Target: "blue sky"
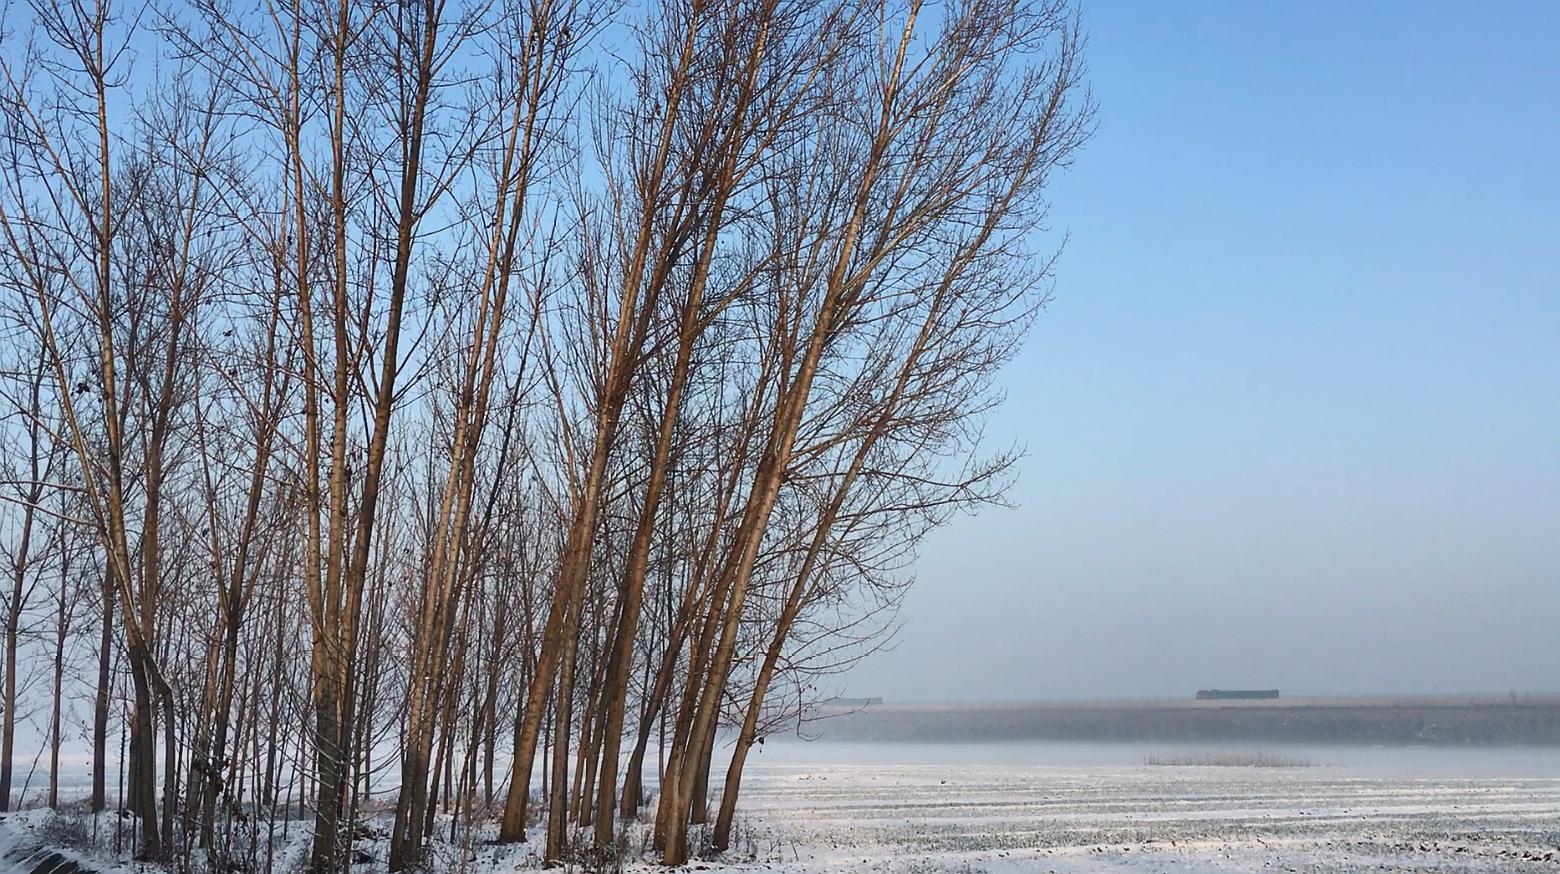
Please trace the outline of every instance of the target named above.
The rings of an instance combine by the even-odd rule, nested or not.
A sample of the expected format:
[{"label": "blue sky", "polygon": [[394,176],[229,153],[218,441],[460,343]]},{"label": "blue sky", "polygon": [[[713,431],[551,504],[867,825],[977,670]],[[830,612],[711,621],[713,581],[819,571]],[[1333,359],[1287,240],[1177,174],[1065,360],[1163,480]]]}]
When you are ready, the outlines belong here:
[{"label": "blue sky", "polygon": [[1312,694],[1560,691],[1560,157],[1560,3],[1090,3],[1082,8],[1100,130],[1054,189],[1053,227],[1070,236],[1058,267],[1056,298],[1003,380],[1011,394],[990,435],[1028,446],[1014,511],[989,511],[937,533],[924,550],[897,647],[857,668],[844,682],[850,692],[909,700],[1183,695],[1203,686],[1271,686]]}]

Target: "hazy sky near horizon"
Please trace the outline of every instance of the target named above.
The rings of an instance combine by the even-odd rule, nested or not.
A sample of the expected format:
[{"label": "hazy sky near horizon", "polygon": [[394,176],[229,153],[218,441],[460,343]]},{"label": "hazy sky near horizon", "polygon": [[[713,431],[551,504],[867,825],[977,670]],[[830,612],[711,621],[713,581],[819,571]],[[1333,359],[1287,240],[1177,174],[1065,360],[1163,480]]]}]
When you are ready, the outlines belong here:
[{"label": "hazy sky near horizon", "polygon": [[1560,3],[1090,3],[1082,8],[1100,130],[1054,190],[1053,226],[1071,235],[1058,266],[1055,298],[1004,379],[1009,403],[991,422],[990,439],[1028,447],[1012,510],[989,510],[937,532],[924,547],[895,648],[858,665],[842,682],[847,693],[910,701],[1190,695],[1197,687],[1279,687],[1287,693],[1338,694],[1560,691],[1560,49]]}]

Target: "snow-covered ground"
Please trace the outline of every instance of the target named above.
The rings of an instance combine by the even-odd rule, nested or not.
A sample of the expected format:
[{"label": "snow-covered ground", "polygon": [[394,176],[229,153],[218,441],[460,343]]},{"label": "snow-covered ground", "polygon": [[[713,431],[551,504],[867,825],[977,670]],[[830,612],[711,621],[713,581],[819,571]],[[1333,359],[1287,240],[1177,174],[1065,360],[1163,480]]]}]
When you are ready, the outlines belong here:
[{"label": "snow-covered ground", "polygon": [[1284,755],[1313,763],[1295,768],[1144,766],[1146,756],[1177,752],[1176,748],[1061,745],[963,746],[868,745],[832,750],[829,745],[772,744],[750,771],[741,804],[749,823],[740,848],[758,863],[789,871],[991,872],[1560,871],[1560,750],[1426,750],[1335,748],[1283,749]]},{"label": "snow-covered ground", "polygon": [[[741,800],[741,823],[731,852],[721,859],[695,860],[693,870],[829,872],[1124,872],[1473,872],[1560,872],[1560,750],[1321,747],[1242,748],[1151,745],[1016,744],[1009,745],[793,743],[769,742],[751,758]],[[500,848],[485,844],[488,828],[437,847],[439,871],[509,872],[537,866],[532,847]],[[1307,767],[1148,766],[1145,759],[1202,760],[1210,753],[1238,761],[1245,752],[1310,763]],[[42,812],[31,812],[0,825],[0,844],[17,841],[21,830],[45,832]],[[277,871],[292,870],[303,857],[305,830],[294,824],[292,837],[276,856]],[[383,870],[384,844],[369,837],[358,845],[368,871]]]}]

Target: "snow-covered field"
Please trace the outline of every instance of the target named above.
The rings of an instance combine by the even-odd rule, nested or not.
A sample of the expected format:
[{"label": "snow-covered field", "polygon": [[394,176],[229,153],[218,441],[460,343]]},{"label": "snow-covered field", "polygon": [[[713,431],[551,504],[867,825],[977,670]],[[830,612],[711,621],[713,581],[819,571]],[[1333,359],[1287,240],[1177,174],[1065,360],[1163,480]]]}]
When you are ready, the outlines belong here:
[{"label": "snow-covered field", "polygon": [[[693,870],[828,872],[1124,872],[1560,872],[1560,749],[1463,749],[1328,747],[1241,748],[1156,745],[1012,744],[863,744],[770,742],[750,759],[735,844],[726,857],[694,861]],[[486,874],[535,867],[534,847],[500,848],[484,845],[481,832],[439,848],[439,869]],[[1150,766],[1145,760],[1202,761],[1216,760],[1304,762],[1305,767]],[[0,826],[0,845],[39,827],[44,812],[35,810]],[[304,854],[298,827],[277,860],[279,872],[295,867]],[[383,843],[365,839],[357,848],[370,862],[363,871],[383,870]]]},{"label": "snow-covered field", "polygon": [[1338,748],[1284,749],[1285,755],[1313,763],[1297,768],[1144,766],[1141,762],[1164,748],[1059,745],[959,746],[870,745],[830,750],[829,745],[773,744],[750,771],[741,806],[750,824],[741,849],[774,868],[793,871],[975,872],[1560,871],[1560,752],[1549,750],[1423,750]]}]

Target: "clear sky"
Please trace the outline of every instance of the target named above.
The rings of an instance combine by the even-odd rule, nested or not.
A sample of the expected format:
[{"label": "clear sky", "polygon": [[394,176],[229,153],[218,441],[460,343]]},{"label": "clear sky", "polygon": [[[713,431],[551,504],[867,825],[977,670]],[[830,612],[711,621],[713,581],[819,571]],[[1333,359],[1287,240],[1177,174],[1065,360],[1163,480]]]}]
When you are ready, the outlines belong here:
[{"label": "clear sky", "polygon": [[1028,445],[1014,511],[989,511],[938,532],[924,550],[896,649],[857,667],[844,681],[848,693],[902,700],[1184,696],[1201,687],[1273,687],[1309,694],[1560,691],[1560,3],[1093,2],[1082,7],[1100,130],[1055,189],[1054,227],[1071,235],[1059,265],[1055,298],[1004,381],[1011,395],[990,436]]}]

